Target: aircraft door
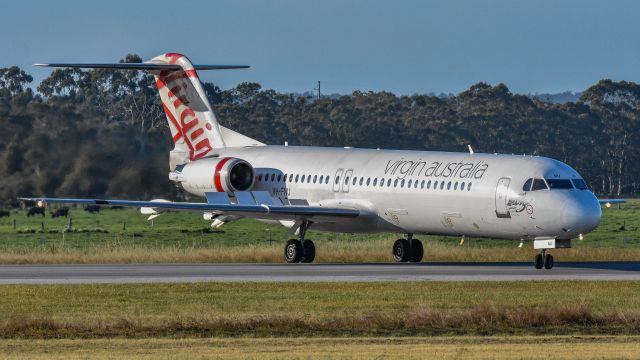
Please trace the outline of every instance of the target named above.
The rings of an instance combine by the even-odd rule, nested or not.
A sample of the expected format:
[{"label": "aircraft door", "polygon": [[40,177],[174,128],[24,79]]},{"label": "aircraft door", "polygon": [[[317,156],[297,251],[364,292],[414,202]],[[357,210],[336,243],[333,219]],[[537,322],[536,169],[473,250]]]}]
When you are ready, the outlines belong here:
[{"label": "aircraft door", "polygon": [[350,184],[353,172],[353,169],[348,169],[345,173],[343,180],[342,192],[349,192]]},{"label": "aircraft door", "polygon": [[343,168],[340,168],[336,171],[333,183],[333,190],[334,192],[338,192],[340,191],[341,177],[344,170]]},{"label": "aircraft door", "polygon": [[495,195],[495,200],[496,214],[498,218],[511,218],[510,214],[507,208],[508,196],[508,190],[510,182],[510,178],[501,178],[498,182]]}]

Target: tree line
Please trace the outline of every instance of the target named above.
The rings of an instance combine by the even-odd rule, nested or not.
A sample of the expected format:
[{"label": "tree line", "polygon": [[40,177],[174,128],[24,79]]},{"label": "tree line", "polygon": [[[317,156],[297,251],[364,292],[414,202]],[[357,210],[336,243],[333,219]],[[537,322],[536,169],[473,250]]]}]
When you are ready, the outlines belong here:
[{"label": "tree line", "polygon": [[[318,99],[305,95],[275,92],[256,83],[242,83],[231,89],[224,90],[211,83],[203,83],[208,98],[223,125],[266,143],[305,145],[456,151],[465,151],[469,144],[478,152],[531,154],[552,157],[568,163],[583,175],[594,192],[607,195],[634,195],[638,193],[640,142],[640,86],[634,82],[602,80],[581,93],[578,101],[559,104],[534,97],[511,93],[505,84],[479,83],[454,96],[421,95],[399,96],[389,92],[354,92],[349,95]],[[7,202],[19,196],[125,197],[147,199],[154,197],[180,198],[182,194],[167,178],[169,153],[172,143],[153,77],[143,72],[132,71],[56,69],[32,91],[33,77],[16,66],[0,70],[0,201]],[[121,62],[140,62],[139,55],[127,55]]]}]

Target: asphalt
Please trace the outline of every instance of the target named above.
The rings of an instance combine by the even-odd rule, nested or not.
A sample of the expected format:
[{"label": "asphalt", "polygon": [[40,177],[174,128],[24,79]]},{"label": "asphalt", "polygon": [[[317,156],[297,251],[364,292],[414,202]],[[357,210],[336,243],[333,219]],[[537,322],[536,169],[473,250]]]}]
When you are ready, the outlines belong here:
[{"label": "asphalt", "polygon": [[282,281],[293,282],[335,282],[339,281],[354,282],[387,281],[521,281],[544,280],[640,280],[640,262],[599,262],[561,263],[557,262],[553,270],[536,270],[531,263],[432,263],[410,264],[369,263],[359,264],[172,264],[48,265],[0,265],[0,284],[65,284],[88,283],[166,283],[211,281],[226,282],[240,281],[245,282]]}]

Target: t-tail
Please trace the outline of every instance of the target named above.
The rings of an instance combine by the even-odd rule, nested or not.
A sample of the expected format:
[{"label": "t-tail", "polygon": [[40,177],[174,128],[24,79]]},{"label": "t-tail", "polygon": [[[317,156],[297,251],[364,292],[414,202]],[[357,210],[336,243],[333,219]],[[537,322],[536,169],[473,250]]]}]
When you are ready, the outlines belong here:
[{"label": "t-tail", "polygon": [[214,154],[216,149],[228,147],[249,146],[260,146],[265,144],[226,128],[219,124],[206,95],[198,76],[197,70],[220,70],[249,68],[245,65],[193,65],[186,56],[176,53],[166,53],[143,63],[80,64],[70,63],[34,64],[39,66],[81,68],[96,68],[138,70],[149,71],[154,75],[164,111],[166,115],[174,144],[174,148],[170,154],[170,170],[174,170],[176,166]]}]

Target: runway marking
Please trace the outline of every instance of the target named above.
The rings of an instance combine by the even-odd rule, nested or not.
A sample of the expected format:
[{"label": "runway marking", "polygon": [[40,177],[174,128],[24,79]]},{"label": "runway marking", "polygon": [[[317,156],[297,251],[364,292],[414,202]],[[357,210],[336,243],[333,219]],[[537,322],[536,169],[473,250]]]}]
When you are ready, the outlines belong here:
[{"label": "runway marking", "polygon": [[588,262],[584,263],[557,263],[553,270],[536,270],[531,263],[466,263],[376,264],[183,264],[137,264],[79,265],[0,265],[0,284],[79,284],[102,283],[156,283],[201,282],[209,281],[218,282],[362,282],[389,281],[524,281],[547,280],[640,280],[640,262]]}]

